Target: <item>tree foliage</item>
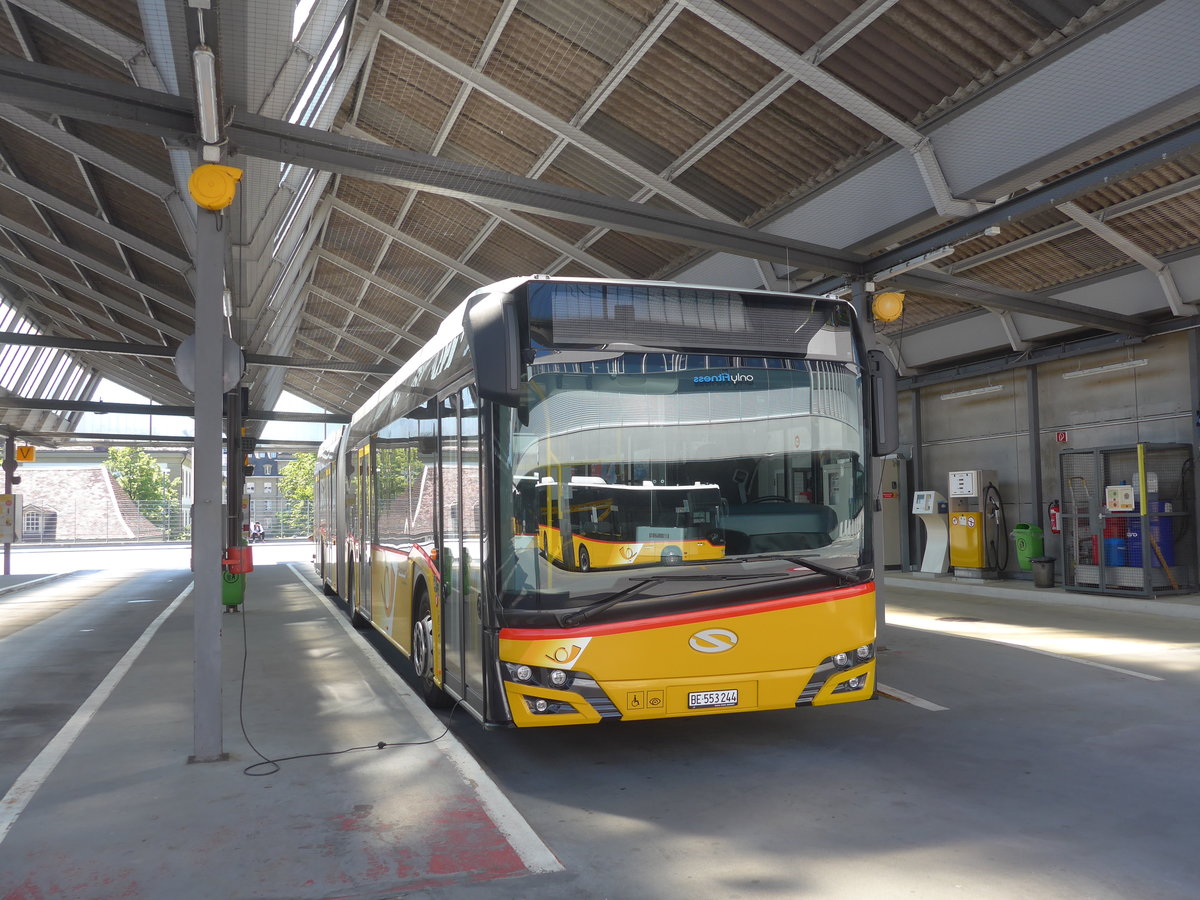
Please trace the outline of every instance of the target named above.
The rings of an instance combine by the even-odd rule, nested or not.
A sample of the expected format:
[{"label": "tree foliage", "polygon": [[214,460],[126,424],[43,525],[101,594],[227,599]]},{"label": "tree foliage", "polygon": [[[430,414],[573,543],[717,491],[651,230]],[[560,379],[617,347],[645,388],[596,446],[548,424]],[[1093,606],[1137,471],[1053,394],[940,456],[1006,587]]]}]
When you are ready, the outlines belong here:
[{"label": "tree foliage", "polygon": [[141,447],[114,447],[109,450],[104,464],[120,486],[138,506],[143,515],[154,524],[165,529],[174,521],[179,520],[171,514],[179,508],[179,478],[173,478],[148,454]]},{"label": "tree foliage", "polygon": [[280,470],[278,490],[286,505],[281,517],[285,529],[290,533],[309,533],[312,529],[312,503],[314,495],[314,485],[316,456],[312,453],[299,453]]}]

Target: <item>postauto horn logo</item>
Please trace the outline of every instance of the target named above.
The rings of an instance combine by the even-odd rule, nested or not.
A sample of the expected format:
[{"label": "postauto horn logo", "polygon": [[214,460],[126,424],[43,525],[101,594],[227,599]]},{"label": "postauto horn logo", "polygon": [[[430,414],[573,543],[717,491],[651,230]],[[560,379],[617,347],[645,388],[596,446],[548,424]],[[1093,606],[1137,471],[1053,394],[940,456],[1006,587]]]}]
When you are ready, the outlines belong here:
[{"label": "postauto horn logo", "polygon": [[732,649],[738,642],[737,634],[727,629],[711,628],[697,632],[690,637],[689,644],[693,650],[704,653],[719,653]]},{"label": "postauto horn logo", "polygon": [[736,373],[724,372],[713,375],[696,375],[693,379],[693,384],[712,383],[729,383],[733,384],[744,383],[752,383],[754,380],[754,376],[747,373]]}]

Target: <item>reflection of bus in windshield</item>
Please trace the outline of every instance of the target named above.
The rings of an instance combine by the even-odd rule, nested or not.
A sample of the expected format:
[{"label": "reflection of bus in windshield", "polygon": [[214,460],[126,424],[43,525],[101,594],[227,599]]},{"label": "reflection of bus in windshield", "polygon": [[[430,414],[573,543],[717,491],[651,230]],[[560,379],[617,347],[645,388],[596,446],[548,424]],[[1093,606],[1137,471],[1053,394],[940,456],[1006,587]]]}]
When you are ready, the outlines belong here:
[{"label": "reflection of bus in windshield", "polygon": [[533,276],[481,288],[445,319],[436,336],[381,388],[318,453],[317,516],[323,526],[316,557],[324,584],[344,599],[358,625],[375,628],[411,659],[419,691],[429,703],[455,702],[486,725],[549,726],[831,705],[867,700],[875,693],[876,608],[866,459],[895,449],[894,371],[865,347],[852,305],[833,298],[666,283]]},{"label": "reflection of bus in windshield", "polygon": [[544,557],[560,567],[582,571],[644,565],[669,565],[720,559],[724,554],[724,539],[719,527],[721,498],[720,489],[716,484],[659,485],[647,480],[639,484],[609,484],[600,476],[573,476],[562,486],[547,476],[537,484],[539,546]]}]

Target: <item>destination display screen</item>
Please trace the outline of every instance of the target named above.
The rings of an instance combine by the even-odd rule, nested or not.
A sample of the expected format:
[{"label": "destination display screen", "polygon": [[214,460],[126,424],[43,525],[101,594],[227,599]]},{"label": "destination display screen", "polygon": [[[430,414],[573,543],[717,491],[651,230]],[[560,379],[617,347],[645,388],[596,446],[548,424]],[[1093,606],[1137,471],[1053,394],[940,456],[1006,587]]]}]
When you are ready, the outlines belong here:
[{"label": "destination display screen", "polygon": [[852,309],[843,301],[798,295],[729,291],[668,285],[574,282],[533,282],[528,284],[530,330],[535,341],[545,347],[594,347],[617,342],[684,350],[720,348],[726,352],[760,352],[767,348],[777,354],[850,361],[854,356],[851,327]]}]

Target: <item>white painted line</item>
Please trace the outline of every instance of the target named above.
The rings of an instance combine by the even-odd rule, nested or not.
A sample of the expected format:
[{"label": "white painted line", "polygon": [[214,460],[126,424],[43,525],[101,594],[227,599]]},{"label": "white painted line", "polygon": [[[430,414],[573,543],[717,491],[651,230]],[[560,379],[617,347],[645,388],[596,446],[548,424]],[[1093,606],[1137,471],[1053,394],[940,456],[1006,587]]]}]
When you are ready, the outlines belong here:
[{"label": "white painted line", "polygon": [[340,609],[297,570],[296,563],[287,563],[298,580],[320,601],[358,647],[376,671],[395,691],[408,712],[437,747],[444,753],[466,783],[474,789],[487,814],[521,859],[527,870],[539,873],[562,871],[563,866],[507,797],[461,743],[412,691],[408,684],[376,653],[354,629]]},{"label": "white painted line", "polygon": [[1165,681],[1162,677],[1097,662],[1077,657],[1064,655],[1031,647],[1021,644],[991,639],[975,638],[979,640],[985,640],[989,642],[1014,647],[1060,660],[1068,661],[1146,680],[1158,682]]},{"label": "white painted line", "polygon": [[37,791],[48,778],[81,733],[126,674],[162,624],[190,593],[193,588],[191,584],[153,621],[61,729],[16,780],[0,802],[0,844],[2,842]]},{"label": "white painted line", "polygon": [[913,623],[905,624],[889,621],[889,627],[905,628],[956,637],[1010,647],[1060,660],[1067,661],[1149,681],[1158,682],[1165,681],[1162,677],[1097,662],[1079,657],[1061,654],[1033,647],[1021,642],[968,634],[958,631],[935,628]]},{"label": "white painted line", "polygon": [[914,706],[931,711],[948,711],[948,707],[942,706],[907,692],[887,685],[877,684],[877,692],[885,697],[907,703]]}]

